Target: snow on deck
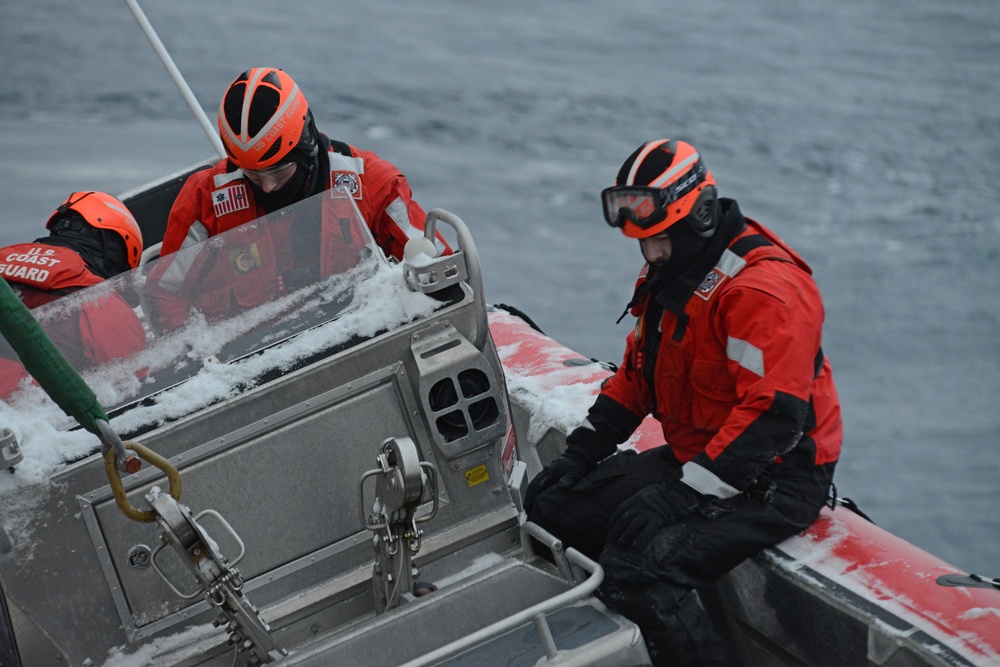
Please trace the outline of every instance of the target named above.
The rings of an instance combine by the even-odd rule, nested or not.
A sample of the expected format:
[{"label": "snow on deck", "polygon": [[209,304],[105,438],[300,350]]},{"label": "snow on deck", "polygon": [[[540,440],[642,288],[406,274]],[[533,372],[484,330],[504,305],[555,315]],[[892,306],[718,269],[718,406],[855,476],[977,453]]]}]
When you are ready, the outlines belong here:
[{"label": "snow on deck", "polygon": [[[585,358],[556,341],[532,329],[520,318],[501,310],[494,310],[489,315],[490,327],[506,376],[511,398],[525,405],[531,416],[528,438],[536,443],[550,427],[568,434],[583,421],[600,390],[602,383],[614,373],[603,364]],[[664,441],[660,424],[649,416],[620,448],[642,449],[662,445]]]},{"label": "snow on deck", "polygon": [[[406,288],[401,265],[380,265],[375,274],[356,284],[349,310],[336,319],[301,334],[264,352],[230,364],[206,362],[199,372],[185,382],[153,396],[148,403],[131,409],[110,421],[114,431],[123,433],[192,413],[244,390],[248,383],[265,371],[291,368],[297,361],[358,336],[368,338],[430,314],[443,304],[423,294],[411,292]],[[46,485],[49,478],[69,461],[77,460],[96,450],[99,444],[95,436],[81,429],[71,431],[63,430],[75,424],[36,386],[29,386],[13,398],[11,405],[0,400],[0,418],[17,436],[24,458],[11,474],[0,475],[0,504],[8,513],[25,485]],[[258,308],[246,314],[218,324],[195,322],[185,338],[199,341],[200,349],[191,352],[198,359],[209,357],[229,339],[227,331],[232,328],[247,330],[238,320],[259,317]],[[101,371],[84,375],[103,405],[114,405],[129,385],[138,382],[132,372],[125,373],[126,380],[115,380],[108,375],[121,374],[118,366],[110,364]],[[162,366],[174,359],[176,350],[170,345],[167,350],[152,346],[143,352],[140,361],[148,367]]]}]

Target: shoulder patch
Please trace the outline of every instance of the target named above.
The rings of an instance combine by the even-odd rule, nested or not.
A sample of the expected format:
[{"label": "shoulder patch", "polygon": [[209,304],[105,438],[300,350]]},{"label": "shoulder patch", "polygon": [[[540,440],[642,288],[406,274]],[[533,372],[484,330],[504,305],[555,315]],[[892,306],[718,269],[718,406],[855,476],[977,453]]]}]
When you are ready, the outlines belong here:
[{"label": "shoulder patch", "polygon": [[716,289],[720,286],[727,276],[717,266],[709,273],[695,291],[695,294],[704,300],[709,300]]},{"label": "shoulder patch", "polygon": [[250,206],[245,184],[239,183],[212,192],[212,201],[216,217],[220,217],[226,214],[246,209]]},{"label": "shoulder patch", "polygon": [[359,175],[352,171],[345,171],[335,170],[331,172],[330,191],[339,188],[350,194],[353,198],[358,200],[362,199],[362,184]]},{"label": "shoulder patch", "polygon": [[361,200],[363,196],[361,175],[365,174],[365,162],[363,158],[335,152],[329,153],[331,175],[329,188],[333,189],[339,187],[349,192],[354,199]]}]

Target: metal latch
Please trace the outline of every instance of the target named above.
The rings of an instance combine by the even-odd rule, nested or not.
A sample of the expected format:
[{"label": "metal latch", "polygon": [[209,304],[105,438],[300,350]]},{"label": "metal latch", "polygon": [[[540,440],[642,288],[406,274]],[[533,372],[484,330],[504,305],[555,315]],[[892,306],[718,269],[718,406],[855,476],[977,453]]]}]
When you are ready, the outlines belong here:
[{"label": "metal latch", "polygon": [[[385,439],[377,457],[378,469],[365,472],[359,482],[359,513],[362,526],[375,533],[373,540],[376,558],[373,574],[373,584],[377,613],[382,612],[400,605],[413,586],[412,569],[412,556],[420,551],[422,531],[416,526],[432,519],[438,511],[438,471],[433,463],[419,460],[418,449],[409,437]],[[368,477],[376,477],[374,502],[370,513],[365,514],[364,483]],[[429,500],[433,503],[430,510],[418,516],[419,506]]]},{"label": "metal latch", "polygon": [[[205,510],[193,516],[188,508],[154,486],[145,498],[156,514],[161,543],[152,553],[151,562],[155,570],[177,595],[185,599],[191,599],[202,596],[221,612],[214,622],[217,627],[226,626],[230,642],[244,658],[245,663],[252,666],[275,661],[288,654],[279,648],[271,636],[269,626],[261,619],[258,611],[242,593],[244,581],[235,566],[245,555],[244,543],[221,515],[212,510]],[[157,555],[168,546],[172,547],[199,583],[197,590],[186,594],[173,584],[157,562]],[[239,555],[231,562],[221,554],[216,541],[211,538],[198,521],[205,516],[214,517],[239,545]]]}]

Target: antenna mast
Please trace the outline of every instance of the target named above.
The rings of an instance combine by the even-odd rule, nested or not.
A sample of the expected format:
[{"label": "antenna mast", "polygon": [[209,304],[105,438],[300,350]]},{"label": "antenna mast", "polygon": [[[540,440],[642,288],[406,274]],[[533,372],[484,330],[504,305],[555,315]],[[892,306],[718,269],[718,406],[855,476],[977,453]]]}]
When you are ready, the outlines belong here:
[{"label": "antenna mast", "polygon": [[176,85],[221,159],[226,157],[225,150],[216,130],[212,125],[204,111],[198,102],[183,76],[178,69],[136,0],[124,0],[145,35]]}]

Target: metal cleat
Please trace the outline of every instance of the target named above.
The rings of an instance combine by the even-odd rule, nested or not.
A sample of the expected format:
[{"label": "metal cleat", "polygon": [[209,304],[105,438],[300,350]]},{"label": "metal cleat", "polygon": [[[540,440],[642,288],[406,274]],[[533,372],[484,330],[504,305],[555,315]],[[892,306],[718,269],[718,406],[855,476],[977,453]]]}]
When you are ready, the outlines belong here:
[{"label": "metal cleat", "polygon": [[[160,532],[161,544],[152,554],[151,563],[156,571],[176,594],[188,600],[202,595],[212,605],[219,608],[220,614],[212,623],[218,627],[226,626],[230,645],[235,645],[248,666],[269,663],[282,658],[288,653],[277,645],[271,636],[269,626],[261,619],[257,610],[242,593],[243,580],[235,566],[245,555],[244,543],[220,514],[208,509],[192,517],[190,510],[154,486],[145,498],[156,514]],[[157,562],[156,555],[168,545],[172,547],[198,581],[199,589],[186,594],[173,584]],[[208,534],[198,520],[207,515],[213,516],[226,529],[239,545],[240,554],[231,562],[220,553],[216,542]]]},{"label": "metal cleat", "polygon": [[[359,482],[359,512],[362,525],[374,533],[373,542],[376,558],[373,568],[373,585],[377,614],[400,605],[413,586],[412,556],[420,551],[422,531],[416,526],[432,519],[438,511],[438,472],[433,463],[420,461],[417,448],[409,437],[385,439],[377,457],[378,469],[365,472]],[[366,478],[376,476],[374,500],[370,514],[365,515],[364,486]],[[432,500],[431,510],[421,515],[416,515],[420,505]]]},{"label": "metal cleat", "polygon": [[404,248],[403,266],[405,283],[410,291],[430,294],[460,283],[468,279],[469,273],[464,254],[459,252],[449,255],[439,255],[439,249],[436,243],[435,234],[436,222],[443,212],[436,209],[426,217],[424,235],[410,238]]},{"label": "metal cleat", "polygon": [[21,450],[16,436],[10,428],[4,427],[0,432],[0,466],[13,470],[14,466],[23,460],[23,454]]}]

